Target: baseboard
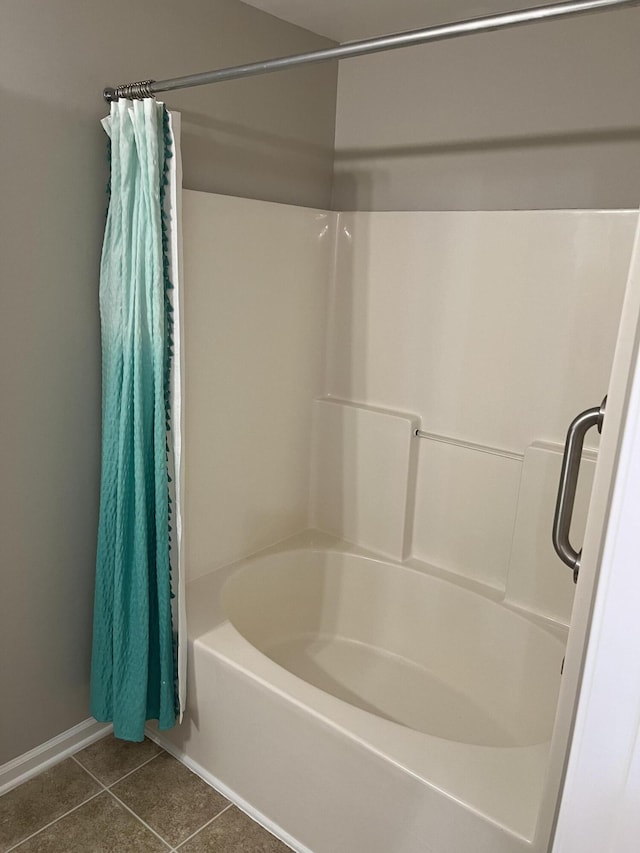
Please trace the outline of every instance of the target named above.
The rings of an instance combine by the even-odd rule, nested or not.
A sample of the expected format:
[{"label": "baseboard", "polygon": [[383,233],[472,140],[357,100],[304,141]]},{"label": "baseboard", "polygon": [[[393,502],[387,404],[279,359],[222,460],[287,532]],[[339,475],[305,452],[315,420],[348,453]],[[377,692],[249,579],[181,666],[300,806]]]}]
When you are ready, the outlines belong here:
[{"label": "baseboard", "polygon": [[17,786],[76,752],[105,736],[112,730],[112,725],[98,722],[93,718],[88,718],[70,729],[14,759],[0,766],[0,795]]},{"label": "baseboard", "polygon": [[269,819],[212,774],[163,737],[161,733],[155,728],[147,727],[145,732],[148,738],[155,742],[206,782],[215,788],[237,807],[269,832],[291,848],[296,853],[314,853],[311,850],[290,835],[279,826]]}]

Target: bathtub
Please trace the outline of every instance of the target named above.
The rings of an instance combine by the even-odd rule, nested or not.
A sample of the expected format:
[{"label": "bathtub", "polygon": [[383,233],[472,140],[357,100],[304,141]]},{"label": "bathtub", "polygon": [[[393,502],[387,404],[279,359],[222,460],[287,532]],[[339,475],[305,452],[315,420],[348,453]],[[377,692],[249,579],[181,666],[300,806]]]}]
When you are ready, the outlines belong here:
[{"label": "bathtub", "polygon": [[420,568],[393,563],[310,531],[283,544],[189,583],[190,697],[183,725],[162,736],[163,744],[298,851],[322,853],[508,853],[543,850],[545,830],[538,824],[564,651],[563,639],[484,595]]}]

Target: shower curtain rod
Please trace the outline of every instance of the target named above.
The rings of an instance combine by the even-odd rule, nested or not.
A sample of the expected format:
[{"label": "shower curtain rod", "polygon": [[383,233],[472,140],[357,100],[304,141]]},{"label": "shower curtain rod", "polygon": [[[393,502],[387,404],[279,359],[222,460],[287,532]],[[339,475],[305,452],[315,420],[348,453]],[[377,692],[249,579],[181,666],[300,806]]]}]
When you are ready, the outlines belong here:
[{"label": "shower curtain rod", "polygon": [[389,50],[417,45],[532,23],[638,5],[640,0],[576,0],[498,14],[340,44],[336,47],[256,62],[158,81],[148,80],[106,88],[102,91],[104,99],[108,102],[121,98],[145,98],[160,93],[284,70],[301,65],[356,57]]}]

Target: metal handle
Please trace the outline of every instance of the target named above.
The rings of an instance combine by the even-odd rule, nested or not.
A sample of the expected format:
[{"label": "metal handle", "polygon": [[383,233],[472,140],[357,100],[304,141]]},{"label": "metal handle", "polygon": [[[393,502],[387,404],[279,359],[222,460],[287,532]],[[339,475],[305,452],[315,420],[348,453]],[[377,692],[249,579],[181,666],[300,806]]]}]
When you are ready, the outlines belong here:
[{"label": "metal handle", "polygon": [[601,433],[607,399],[606,395],[601,406],[585,410],[576,417],[569,426],[566,439],[554,517],[552,537],[554,548],[561,560],[573,570],[574,583],[577,582],[581,559],[581,551],[576,551],[571,544],[569,537],[584,439],[588,430],[595,426]]}]

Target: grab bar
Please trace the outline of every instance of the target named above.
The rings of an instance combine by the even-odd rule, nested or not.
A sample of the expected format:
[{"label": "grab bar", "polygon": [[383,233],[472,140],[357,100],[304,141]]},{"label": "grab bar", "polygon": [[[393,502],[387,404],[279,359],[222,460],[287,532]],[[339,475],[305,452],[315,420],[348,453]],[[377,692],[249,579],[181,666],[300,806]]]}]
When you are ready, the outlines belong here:
[{"label": "grab bar", "polygon": [[553,524],[552,539],[555,550],[562,561],[573,570],[574,583],[577,583],[582,551],[576,551],[571,544],[569,537],[584,439],[587,431],[595,425],[601,434],[607,399],[606,395],[600,407],[596,407],[583,411],[571,422],[567,434],[564,451]]}]

